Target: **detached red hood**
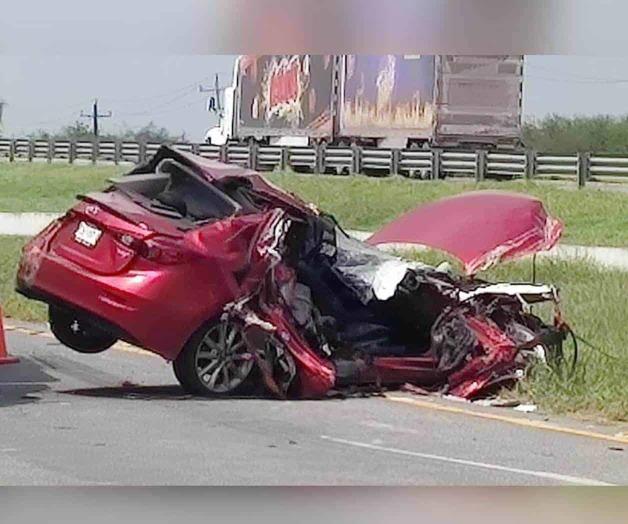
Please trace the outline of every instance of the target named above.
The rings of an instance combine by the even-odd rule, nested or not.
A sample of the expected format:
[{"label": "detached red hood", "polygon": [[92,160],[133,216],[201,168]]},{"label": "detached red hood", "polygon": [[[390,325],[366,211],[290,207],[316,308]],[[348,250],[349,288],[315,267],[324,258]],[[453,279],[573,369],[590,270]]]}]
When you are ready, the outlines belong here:
[{"label": "detached red hood", "polygon": [[489,267],[500,261],[513,259],[550,249],[558,242],[563,230],[563,224],[547,214],[541,201],[528,195],[493,191],[476,191],[440,200],[420,207],[396,219],[371,236],[366,242],[373,245],[395,243],[410,243],[443,250],[463,262],[465,274],[472,274]]}]

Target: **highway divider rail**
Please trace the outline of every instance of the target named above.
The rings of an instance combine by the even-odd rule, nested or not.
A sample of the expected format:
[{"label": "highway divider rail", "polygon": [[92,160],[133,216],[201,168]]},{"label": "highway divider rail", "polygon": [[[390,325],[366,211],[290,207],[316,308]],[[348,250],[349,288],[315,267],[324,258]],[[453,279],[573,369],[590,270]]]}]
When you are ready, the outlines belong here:
[{"label": "highway divider rail", "polygon": [[[567,155],[546,154],[528,150],[507,151],[493,150],[405,149],[391,149],[359,146],[339,147],[320,144],[304,147],[270,146],[252,142],[248,144],[230,144],[223,146],[193,143],[180,143],[170,144],[179,149],[224,162],[236,164],[263,171],[292,169],[299,172],[340,174],[361,174],[376,176],[402,175],[410,178],[437,179],[457,177],[474,179],[480,181],[489,178],[514,179],[557,180],[572,181],[583,187],[588,181],[628,182],[628,158],[620,155],[583,153]],[[87,141],[0,139],[0,160],[15,162],[45,162],[134,164],[143,162],[157,151],[161,144],[120,141]]]}]

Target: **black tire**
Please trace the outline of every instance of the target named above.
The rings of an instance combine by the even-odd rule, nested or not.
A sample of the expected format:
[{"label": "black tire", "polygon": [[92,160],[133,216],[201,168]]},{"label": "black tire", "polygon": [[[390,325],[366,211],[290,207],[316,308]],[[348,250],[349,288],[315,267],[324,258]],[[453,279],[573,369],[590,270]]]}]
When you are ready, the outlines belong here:
[{"label": "black tire", "polygon": [[[260,375],[258,367],[248,354],[248,350],[243,338],[240,326],[229,321],[215,321],[207,324],[194,334],[174,361],[173,366],[174,374],[185,391],[194,395],[211,396],[239,396],[250,395],[260,387]],[[239,356],[243,358],[233,358]]]},{"label": "black tire", "polygon": [[54,306],[49,306],[49,319],[50,329],[59,342],[68,347],[80,353],[89,354],[94,354],[102,352],[108,349],[117,342],[117,338],[94,325],[87,315],[70,309],[61,308]]}]

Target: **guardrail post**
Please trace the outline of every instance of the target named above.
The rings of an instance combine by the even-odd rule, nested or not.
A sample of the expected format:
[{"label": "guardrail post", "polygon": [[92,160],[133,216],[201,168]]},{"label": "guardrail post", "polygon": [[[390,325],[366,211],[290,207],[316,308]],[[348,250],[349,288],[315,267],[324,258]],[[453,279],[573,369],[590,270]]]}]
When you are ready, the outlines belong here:
[{"label": "guardrail post", "polygon": [[251,169],[256,170],[258,164],[257,159],[258,161],[258,144],[254,139],[249,142],[248,168]]},{"label": "guardrail post", "polygon": [[77,146],[75,140],[71,140],[69,144],[68,153],[68,163],[72,165],[75,161],[76,157],[76,150]]},{"label": "guardrail post", "polygon": [[225,163],[227,162],[228,158],[228,144],[224,144],[220,146],[219,155],[219,161]]},{"label": "guardrail post", "polygon": [[281,171],[285,171],[288,169],[289,165],[289,148],[287,147],[282,147],[280,151],[280,163],[279,167]]},{"label": "guardrail post", "polygon": [[115,140],[114,143],[114,161],[115,165],[119,164],[121,160],[121,144],[119,140]]},{"label": "guardrail post", "polygon": [[97,162],[98,157],[99,153],[99,143],[98,139],[95,139],[92,143],[92,159],[91,157],[92,164],[96,164]]},{"label": "guardrail post", "polygon": [[146,142],[140,142],[139,145],[139,162],[140,164],[144,164],[147,160],[147,146]]},{"label": "guardrail post", "polygon": [[399,167],[400,163],[401,151],[398,149],[392,149],[391,152],[391,165],[390,174],[393,175],[398,175],[399,173]]},{"label": "guardrail post", "polygon": [[483,150],[476,150],[475,174],[475,178],[476,182],[480,182],[485,180],[486,176],[487,168],[487,151]]},{"label": "guardrail post", "polygon": [[54,154],[54,141],[49,140],[48,142],[47,153],[47,161],[50,165],[52,163]]},{"label": "guardrail post", "polygon": [[196,143],[193,143],[192,146],[192,153],[196,155],[199,155],[200,151],[200,144]]},{"label": "guardrail post", "polygon": [[351,149],[353,154],[352,157],[352,165],[351,174],[356,175],[360,174],[362,171],[362,162],[363,152],[361,147],[355,144],[352,144]]},{"label": "guardrail post", "polygon": [[320,174],[324,173],[325,167],[325,143],[321,142],[314,145],[315,153],[315,162],[314,171],[316,174]]},{"label": "guardrail post", "polygon": [[10,162],[14,162],[15,160],[15,156],[16,144],[15,140],[11,140],[9,146],[9,160]]},{"label": "guardrail post", "polygon": [[431,171],[430,176],[432,180],[437,180],[441,178],[441,159],[442,149],[432,149],[431,167]]},{"label": "guardrail post", "polygon": [[530,180],[534,177],[536,170],[536,152],[532,150],[525,151],[525,161],[524,176],[526,180]]},{"label": "guardrail post", "polygon": [[28,160],[29,162],[33,162],[34,156],[35,143],[31,140],[29,141],[28,152]]},{"label": "guardrail post", "polygon": [[589,178],[590,157],[590,153],[586,152],[579,152],[578,155],[577,169],[578,181],[578,187],[581,188],[585,186],[587,178]]}]

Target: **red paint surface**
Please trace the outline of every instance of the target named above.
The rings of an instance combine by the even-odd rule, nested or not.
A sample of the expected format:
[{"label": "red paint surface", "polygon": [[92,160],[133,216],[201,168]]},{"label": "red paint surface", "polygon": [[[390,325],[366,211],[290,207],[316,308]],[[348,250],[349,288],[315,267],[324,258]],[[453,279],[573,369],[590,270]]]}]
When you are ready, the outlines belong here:
[{"label": "red paint surface", "polygon": [[465,273],[472,274],[498,262],[517,258],[550,249],[558,242],[563,230],[563,224],[547,214],[540,200],[523,194],[500,192],[476,191],[444,199],[419,207],[388,224],[369,238],[367,242],[373,245],[396,243],[412,243],[442,250],[459,259],[464,265]]}]

